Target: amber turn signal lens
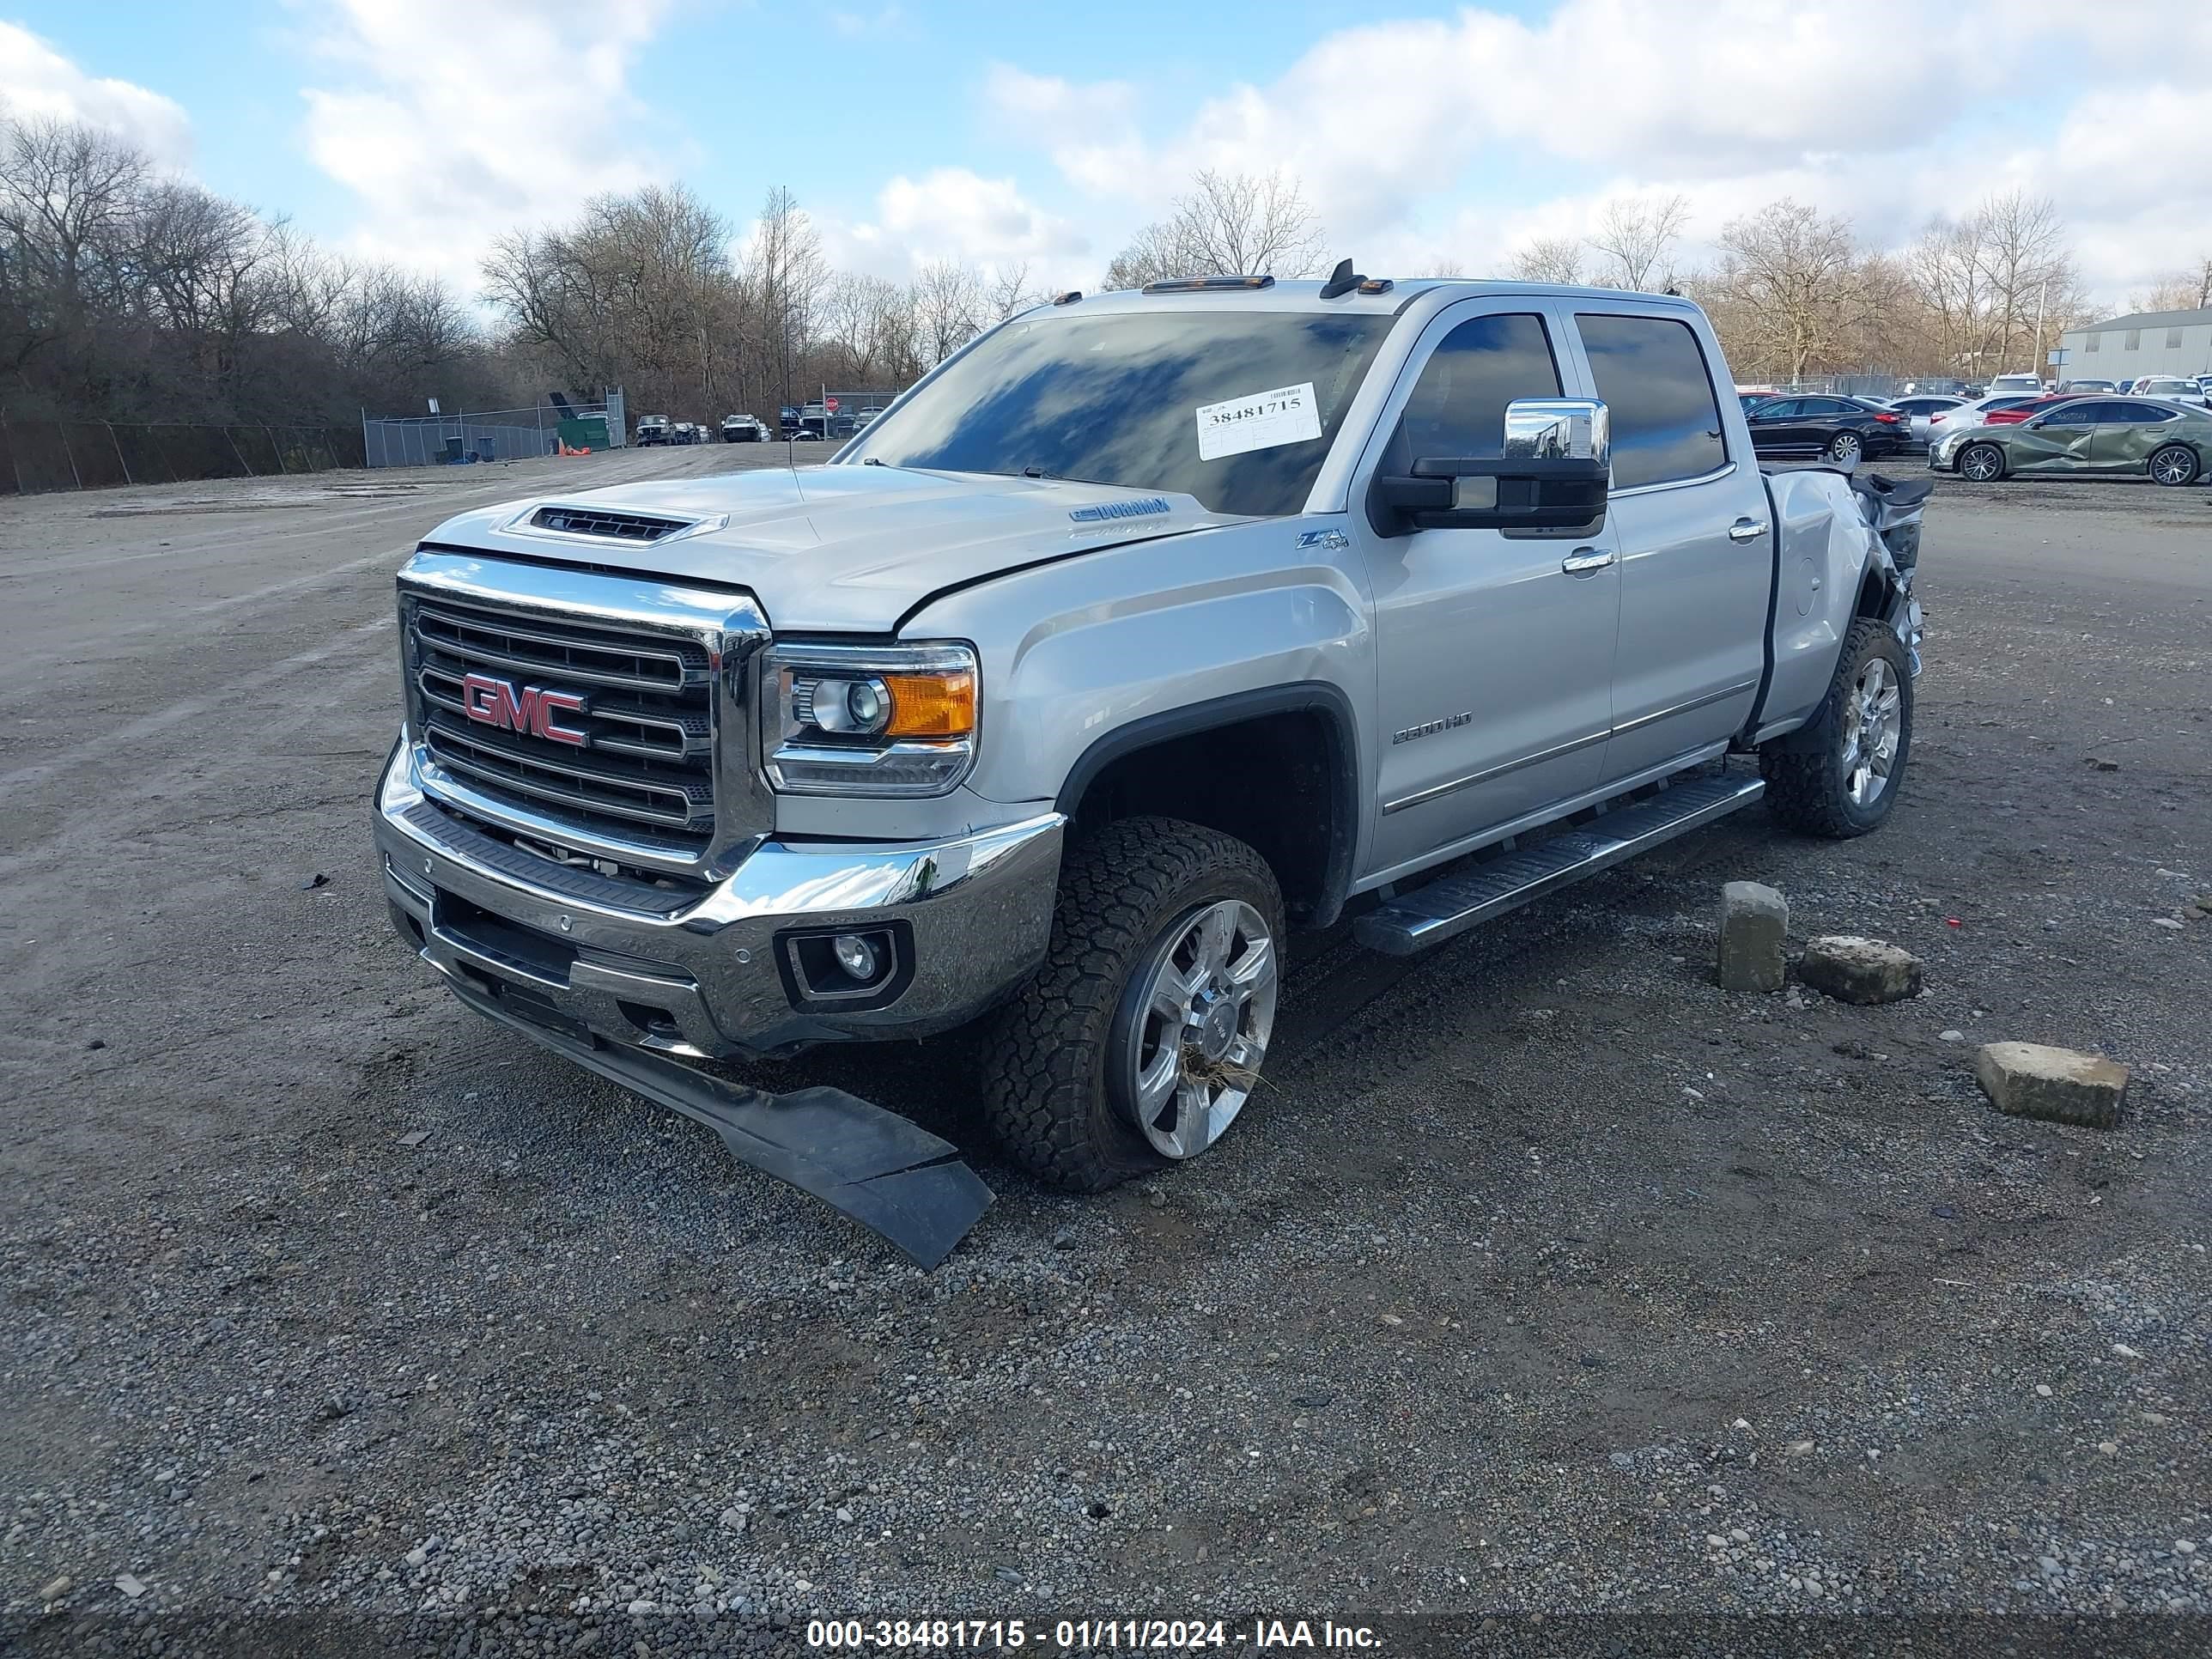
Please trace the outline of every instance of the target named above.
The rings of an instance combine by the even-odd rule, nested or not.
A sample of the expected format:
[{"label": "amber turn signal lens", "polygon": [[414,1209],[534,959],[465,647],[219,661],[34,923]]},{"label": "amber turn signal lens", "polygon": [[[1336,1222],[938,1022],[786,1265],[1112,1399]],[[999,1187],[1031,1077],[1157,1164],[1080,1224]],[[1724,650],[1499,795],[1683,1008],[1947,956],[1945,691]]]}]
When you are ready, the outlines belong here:
[{"label": "amber turn signal lens", "polygon": [[895,738],[957,738],[972,733],[975,722],[975,689],[974,674],[960,671],[931,674],[881,676],[891,699],[891,714],[884,735]]}]

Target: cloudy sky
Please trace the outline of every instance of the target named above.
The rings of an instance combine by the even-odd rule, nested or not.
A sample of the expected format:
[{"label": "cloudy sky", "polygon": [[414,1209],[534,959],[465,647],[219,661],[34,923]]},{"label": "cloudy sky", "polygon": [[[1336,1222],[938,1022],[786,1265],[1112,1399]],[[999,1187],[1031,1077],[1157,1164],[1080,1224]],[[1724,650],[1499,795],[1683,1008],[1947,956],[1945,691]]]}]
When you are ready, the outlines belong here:
[{"label": "cloudy sky", "polygon": [[1338,247],[1373,272],[1453,264],[1480,275],[1532,235],[1581,233],[1610,196],[1679,191],[1692,203],[1690,260],[1729,217],[1785,193],[1850,216],[1869,242],[1890,246],[1990,191],[2023,185],[2057,198],[2092,289],[2114,305],[2212,245],[2212,0],[1904,0],[1811,7],[1793,0],[1490,0],[1488,4],[1131,0],[1098,5],[695,0],[78,0],[0,3],[0,93],[16,111],[69,112],[130,131],[173,167],[341,245],[468,276],[483,246],[508,227],[562,218],[592,192],[676,177],[741,221],[771,185],[788,185],[821,224],[838,264],[896,276],[934,257],[1029,264],[1039,280],[1081,285],[1202,166],[1294,173]]}]

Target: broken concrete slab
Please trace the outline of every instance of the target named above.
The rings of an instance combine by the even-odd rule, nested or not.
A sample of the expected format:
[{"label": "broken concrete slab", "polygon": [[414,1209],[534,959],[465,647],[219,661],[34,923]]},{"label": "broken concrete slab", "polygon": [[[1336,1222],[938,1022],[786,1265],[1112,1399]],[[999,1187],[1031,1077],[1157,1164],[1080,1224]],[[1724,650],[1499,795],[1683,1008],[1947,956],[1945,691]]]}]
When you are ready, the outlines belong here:
[{"label": "broken concrete slab", "polygon": [[2115,1128],[2130,1075],[2128,1066],[2095,1054],[2037,1043],[2003,1042],[1984,1045],[1977,1054],[1976,1077],[1992,1104],[2005,1114],[2105,1129]]},{"label": "broken concrete slab", "polygon": [[1923,985],[1923,967],[1917,957],[1889,943],[1856,936],[1828,936],[1809,941],[1799,965],[1799,975],[1806,984],[1840,1000],[1863,1006],[1895,1002],[1918,994]]},{"label": "broken concrete slab", "polygon": [[1724,990],[1769,992],[1782,990],[1785,977],[1784,946],[1788,927],[1788,904],[1785,896],[1771,886],[1747,881],[1730,881],[1723,887],[1717,968],[1718,982]]}]

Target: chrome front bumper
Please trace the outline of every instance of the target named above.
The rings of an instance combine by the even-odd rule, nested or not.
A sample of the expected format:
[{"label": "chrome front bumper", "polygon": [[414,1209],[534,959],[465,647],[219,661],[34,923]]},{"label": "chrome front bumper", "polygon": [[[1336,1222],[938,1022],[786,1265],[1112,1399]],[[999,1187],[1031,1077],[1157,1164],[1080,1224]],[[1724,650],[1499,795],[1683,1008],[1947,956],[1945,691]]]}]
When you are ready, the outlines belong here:
[{"label": "chrome front bumper", "polygon": [[[819,1042],[928,1036],[961,1024],[1000,1000],[1036,968],[1048,942],[1065,817],[1054,812],[951,840],[925,843],[763,842],[718,884],[679,890],[553,862],[474,827],[426,799],[410,773],[410,745],[396,748],[379,788],[374,831],[395,926],[406,943],[477,1000],[489,994],[520,1018],[553,1030],[688,1058],[772,1054]],[[904,959],[878,993],[827,998],[810,991],[793,945],[800,936],[888,928]]]}]

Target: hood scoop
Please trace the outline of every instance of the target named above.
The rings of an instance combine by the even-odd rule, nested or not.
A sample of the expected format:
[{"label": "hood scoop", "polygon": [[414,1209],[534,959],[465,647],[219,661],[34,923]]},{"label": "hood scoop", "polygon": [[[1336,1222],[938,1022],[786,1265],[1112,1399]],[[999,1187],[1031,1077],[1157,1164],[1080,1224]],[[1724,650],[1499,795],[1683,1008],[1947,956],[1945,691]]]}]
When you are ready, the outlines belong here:
[{"label": "hood scoop", "polygon": [[598,507],[556,504],[538,507],[526,518],[528,529],[599,541],[635,544],[653,543],[700,526],[702,520]]}]

